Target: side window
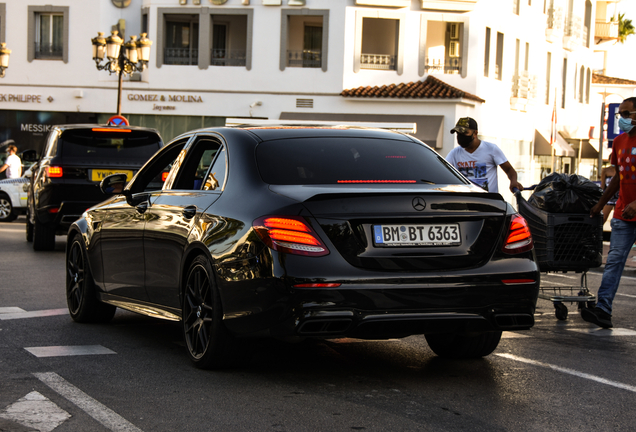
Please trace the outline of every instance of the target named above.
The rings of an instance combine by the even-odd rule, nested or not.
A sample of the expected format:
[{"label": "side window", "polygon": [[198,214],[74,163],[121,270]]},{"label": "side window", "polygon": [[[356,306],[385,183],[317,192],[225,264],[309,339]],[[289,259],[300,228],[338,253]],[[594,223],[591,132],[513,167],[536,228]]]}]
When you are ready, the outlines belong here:
[{"label": "side window", "polygon": [[203,184],[210,166],[221,148],[220,142],[214,138],[206,137],[200,137],[188,150],[185,161],[177,174],[175,183],[171,189],[176,190],[201,190]]},{"label": "side window", "polygon": [[151,163],[145,166],[139,174],[131,187],[132,194],[150,192],[162,189],[164,184],[168,179],[168,175],[173,165],[179,163],[178,159],[183,157],[181,153],[189,139],[184,139],[165,148],[152,159]]},{"label": "side window", "polygon": [[226,155],[225,148],[222,148],[218,153],[218,155],[207,175],[202,190],[209,190],[222,191],[224,186],[226,171],[227,164],[226,163]]}]

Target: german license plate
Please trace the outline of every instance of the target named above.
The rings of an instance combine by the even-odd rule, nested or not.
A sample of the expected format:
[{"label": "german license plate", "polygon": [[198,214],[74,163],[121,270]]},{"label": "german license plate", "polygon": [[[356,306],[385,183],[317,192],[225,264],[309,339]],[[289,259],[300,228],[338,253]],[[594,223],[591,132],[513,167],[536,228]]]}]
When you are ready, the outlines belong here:
[{"label": "german license plate", "polygon": [[126,174],[127,178],[127,182],[131,180],[133,176],[133,170],[119,170],[115,169],[111,170],[105,169],[92,169],[90,175],[92,181],[98,181],[98,182],[102,180],[106,177],[112,174],[116,174],[120,173],[122,174]]},{"label": "german license plate", "polygon": [[374,241],[375,246],[454,246],[461,245],[461,236],[459,224],[441,224],[377,225],[373,225]]}]

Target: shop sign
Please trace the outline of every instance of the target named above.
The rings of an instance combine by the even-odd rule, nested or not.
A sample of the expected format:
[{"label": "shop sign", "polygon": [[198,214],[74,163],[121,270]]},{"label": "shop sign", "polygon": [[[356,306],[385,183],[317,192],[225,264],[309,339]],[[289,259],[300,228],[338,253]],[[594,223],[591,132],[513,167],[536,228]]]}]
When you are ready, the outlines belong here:
[{"label": "shop sign", "polygon": [[130,101],[153,102],[172,102],[195,103],[203,103],[202,97],[198,95],[171,95],[147,94],[128,94],[127,99]]},{"label": "shop sign", "polygon": [[42,95],[18,94],[0,94],[0,102],[11,102],[32,103],[41,103]]}]

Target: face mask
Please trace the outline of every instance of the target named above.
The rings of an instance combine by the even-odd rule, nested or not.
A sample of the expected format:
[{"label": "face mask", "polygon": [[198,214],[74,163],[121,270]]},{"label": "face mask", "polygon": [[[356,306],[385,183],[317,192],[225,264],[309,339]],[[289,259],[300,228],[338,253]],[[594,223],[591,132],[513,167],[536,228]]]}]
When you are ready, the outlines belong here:
[{"label": "face mask", "polygon": [[629,133],[634,127],[634,125],[632,125],[632,119],[630,118],[623,118],[621,117],[618,122],[619,128],[622,132]]},{"label": "face mask", "polygon": [[468,147],[473,140],[473,136],[471,135],[469,136],[462,134],[457,133],[457,140],[459,145],[463,148],[464,148]]}]

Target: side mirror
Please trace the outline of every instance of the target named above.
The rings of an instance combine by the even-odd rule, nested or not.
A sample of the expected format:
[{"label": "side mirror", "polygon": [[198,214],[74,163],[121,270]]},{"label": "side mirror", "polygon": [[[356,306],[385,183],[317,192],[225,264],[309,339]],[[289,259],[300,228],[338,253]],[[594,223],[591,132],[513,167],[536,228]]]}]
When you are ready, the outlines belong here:
[{"label": "side mirror", "polygon": [[26,150],[21,153],[21,160],[28,162],[35,162],[38,160],[38,156],[35,150],[32,150],[28,149],[30,150]]},{"label": "side mirror", "polygon": [[126,184],[127,180],[126,174],[120,173],[112,174],[104,178],[100,183],[100,189],[105,195],[109,195],[120,194],[124,192],[124,188]]}]

